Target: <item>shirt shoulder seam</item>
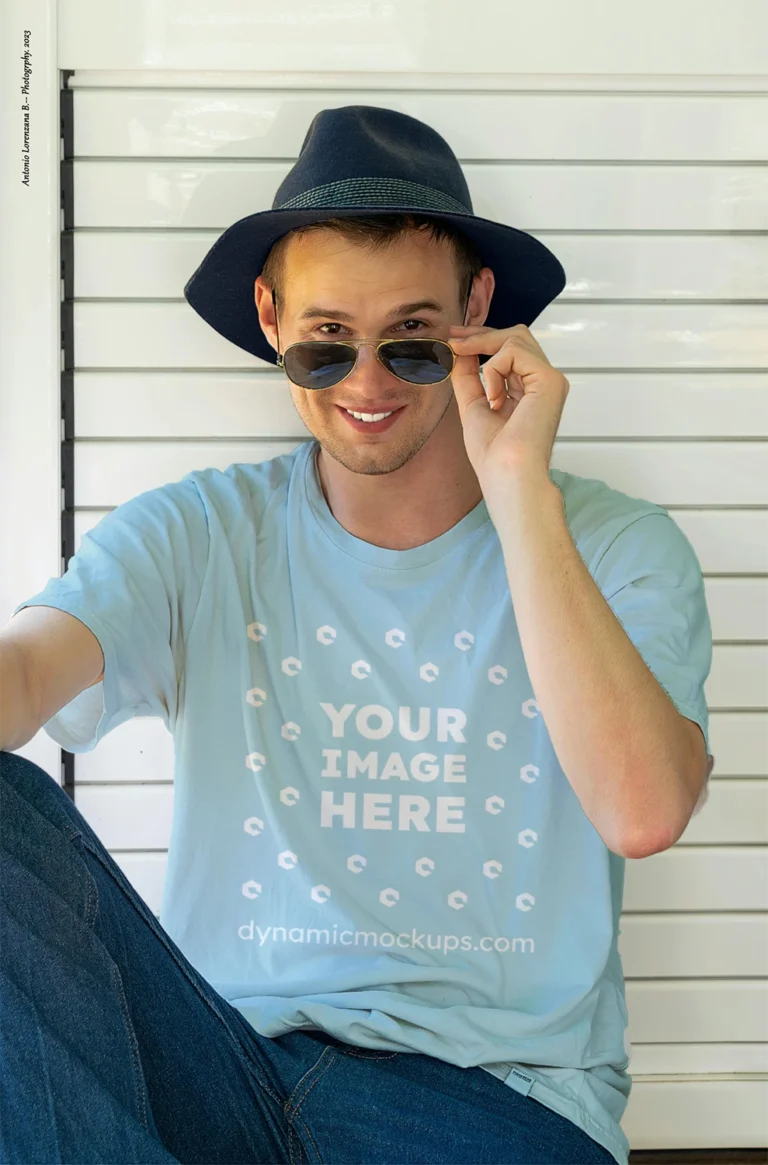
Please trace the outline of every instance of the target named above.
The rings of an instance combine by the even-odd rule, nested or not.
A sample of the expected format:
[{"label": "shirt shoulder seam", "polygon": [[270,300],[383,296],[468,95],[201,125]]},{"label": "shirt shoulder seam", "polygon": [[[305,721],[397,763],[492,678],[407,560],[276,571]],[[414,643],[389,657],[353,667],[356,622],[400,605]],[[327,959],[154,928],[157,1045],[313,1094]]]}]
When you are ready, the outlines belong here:
[{"label": "shirt shoulder seam", "polygon": [[651,510],[635,516],[624,526],[618,531],[605,548],[597,561],[594,565],[593,569],[596,574],[603,559],[619,537],[627,530],[637,522],[642,520],[650,516],[660,516],[672,521],[671,516],[660,508],[655,510]]},{"label": "shirt shoulder seam", "polygon": [[183,639],[184,666],[186,667],[187,646],[196,621],[202,598],[202,594],[210,564],[210,554],[211,540],[207,509],[200,488],[195,478],[191,475],[189,479],[195,489],[202,508],[208,540],[205,565],[194,612],[190,621],[188,630]]}]

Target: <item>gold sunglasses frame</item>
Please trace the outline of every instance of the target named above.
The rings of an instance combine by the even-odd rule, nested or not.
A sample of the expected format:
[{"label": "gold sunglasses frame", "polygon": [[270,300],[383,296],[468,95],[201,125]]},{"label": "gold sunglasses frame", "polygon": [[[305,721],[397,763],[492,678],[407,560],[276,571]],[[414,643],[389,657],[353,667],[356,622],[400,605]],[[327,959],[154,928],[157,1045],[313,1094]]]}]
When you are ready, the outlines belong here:
[{"label": "gold sunglasses frame", "polygon": [[[353,372],[357,365],[359,347],[365,345],[370,345],[374,347],[377,359],[388,372],[403,382],[420,387],[431,387],[445,382],[453,373],[458,355],[453,349],[449,342],[436,337],[415,336],[411,338],[400,338],[389,340],[372,339],[340,340],[329,339],[325,340],[298,341],[288,347],[285,353],[277,355],[277,365],[284,370],[289,379],[291,379],[284,364],[284,357],[293,347],[302,347],[309,344],[333,344],[355,349],[355,359],[352,366],[347,374],[339,380],[330,385],[323,386],[323,388],[335,387],[344,381]],[[451,352],[453,359],[451,368],[442,379],[423,384],[400,377],[385,365],[379,354],[379,349],[386,344],[411,344],[416,340],[420,340],[445,345]],[[302,385],[296,385],[304,388],[308,391],[320,391],[323,389],[312,389]]]},{"label": "gold sunglasses frame", "polygon": [[[342,344],[355,348],[355,360],[349,373],[340,380],[323,387],[331,388],[343,382],[354,370],[357,365],[359,346],[365,344],[374,346],[379,363],[386,368],[379,355],[379,349],[383,344],[410,343],[417,339],[432,340],[446,345],[452,353],[453,359],[451,370],[441,380],[432,382],[428,385],[420,385],[413,381],[408,381],[394,373],[390,373],[403,382],[421,387],[431,387],[432,385],[444,383],[453,373],[458,356],[448,341],[435,337],[412,336],[392,340],[370,339],[360,339],[351,341],[332,339],[312,341],[299,341],[289,346],[282,355],[279,351],[279,329],[277,321],[277,296],[272,288],[272,301],[275,312],[275,321],[278,345],[276,364],[285,371],[286,376],[290,379],[284,364],[284,357],[293,347],[309,343],[332,344]],[[465,321],[471,295],[473,280],[471,280],[463,315]],[[323,391],[320,389],[305,389],[309,391]]]}]

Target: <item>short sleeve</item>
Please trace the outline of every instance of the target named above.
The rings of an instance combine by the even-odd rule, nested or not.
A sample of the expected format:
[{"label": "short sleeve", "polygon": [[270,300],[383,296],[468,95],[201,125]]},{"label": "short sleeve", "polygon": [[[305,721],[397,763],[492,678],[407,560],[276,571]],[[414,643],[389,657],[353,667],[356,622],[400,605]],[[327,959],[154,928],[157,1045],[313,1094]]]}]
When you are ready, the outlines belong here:
[{"label": "short sleeve", "polygon": [[708,760],[707,782],[694,809],[694,815],[701,811],[708,797],[709,780],[714,763],[709,740],[709,719],[704,687],[712,663],[712,633],[701,568],[690,541],[668,513],[661,511],[645,514],[629,522],[612,541],[596,566],[593,576],[607,602],[654,676],[683,716],[696,722],[703,732]]},{"label": "short sleeve", "polygon": [[161,717],[172,732],[177,710],[179,684],[184,666],[185,645],[198,604],[209,553],[208,525],[204,503],[193,480],[186,479],[141,494],[116,507],[86,534],[62,577],[52,578],[41,592],[17,606],[14,615],[25,606],[37,605],[55,607],[80,619],[98,639],[104,656],[104,676],[98,684],[84,690],[43,725],[48,735],[68,751],[90,751],[107,732],[134,716]]}]

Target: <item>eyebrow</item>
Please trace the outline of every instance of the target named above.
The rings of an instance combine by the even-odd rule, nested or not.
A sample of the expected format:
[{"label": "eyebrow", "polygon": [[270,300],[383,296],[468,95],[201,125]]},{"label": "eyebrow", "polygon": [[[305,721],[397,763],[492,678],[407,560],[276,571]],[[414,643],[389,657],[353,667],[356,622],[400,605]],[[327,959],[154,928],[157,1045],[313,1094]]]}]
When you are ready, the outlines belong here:
[{"label": "eyebrow", "polygon": [[[436,301],[426,299],[419,301],[400,305],[391,311],[385,318],[389,320],[423,311],[429,311],[441,313],[445,312],[445,307]],[[316,305],[310,305],[297,318],[298,322],[321,317],[330,317],[348,322],[352,322],[354,318],[352,314],[337,310],[332,310]]]}]

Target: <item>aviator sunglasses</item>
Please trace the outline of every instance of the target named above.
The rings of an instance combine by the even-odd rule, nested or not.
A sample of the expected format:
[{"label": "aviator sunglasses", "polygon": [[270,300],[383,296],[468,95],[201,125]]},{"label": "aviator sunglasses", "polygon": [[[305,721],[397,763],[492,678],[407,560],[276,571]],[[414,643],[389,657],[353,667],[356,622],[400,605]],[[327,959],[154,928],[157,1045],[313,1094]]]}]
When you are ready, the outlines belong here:
[{"label": "aviator sunglasses", "polygon": [[[277,365],[283,368],[292,383],[306,389],[323,389],[337,385],[350,375],[357,362],[359,347],[364,344],[373,344],[379,362],[394,376],[405,382],[418,385],[431,385],[441,383],[451,376],[457,357],[449,343],[439,339],[417,337],[391,340],[363,339],[351,341],[330,340],[297,342],[289,346],[283,354],[279,353],[279,330]],[[274,290],[272,295],[277,329],[277,304]],[[472,290],[471,284],[464,313],[464,319]]]}]

